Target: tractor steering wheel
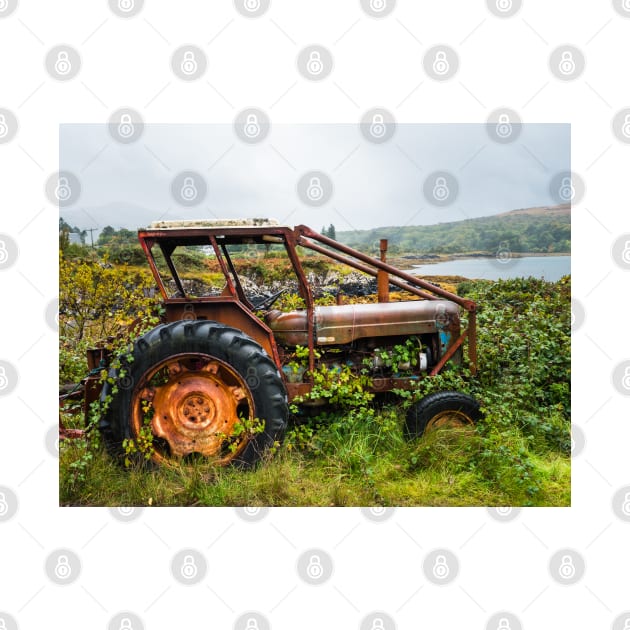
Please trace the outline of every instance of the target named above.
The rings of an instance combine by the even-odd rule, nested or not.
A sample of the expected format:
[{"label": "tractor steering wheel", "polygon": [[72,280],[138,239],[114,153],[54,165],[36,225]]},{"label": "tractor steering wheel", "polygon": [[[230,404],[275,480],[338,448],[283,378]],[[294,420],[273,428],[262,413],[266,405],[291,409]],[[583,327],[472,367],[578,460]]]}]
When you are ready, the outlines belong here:
[{"label": "tractor steering wheel", "polygon": [[270,308],[275,301],[284,293],[288,290],[284,288],[259,302],[256,305],[256,309],[266,309]]}]

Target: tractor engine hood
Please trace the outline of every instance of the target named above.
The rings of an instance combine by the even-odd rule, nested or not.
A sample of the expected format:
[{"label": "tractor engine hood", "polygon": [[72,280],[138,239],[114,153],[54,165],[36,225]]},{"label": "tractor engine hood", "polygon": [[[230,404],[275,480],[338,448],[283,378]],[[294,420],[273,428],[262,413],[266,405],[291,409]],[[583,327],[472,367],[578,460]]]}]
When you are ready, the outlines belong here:
[{"label": "tractor engine hood", "polygon": [[[438,332],[444,330],[460,332],[459,306],[447,300],[420,300],[415,301],[368,304],[355,304],[331,306],[318,306],[314,309],[316,345],[334,345],[347,344],[362,338],[415,335]],[[285,346],[308,346],[307,329],[307,310],[299,310],[288,312],[272,310],[265,317],[266,322],[273,331],[278,343]]]}]

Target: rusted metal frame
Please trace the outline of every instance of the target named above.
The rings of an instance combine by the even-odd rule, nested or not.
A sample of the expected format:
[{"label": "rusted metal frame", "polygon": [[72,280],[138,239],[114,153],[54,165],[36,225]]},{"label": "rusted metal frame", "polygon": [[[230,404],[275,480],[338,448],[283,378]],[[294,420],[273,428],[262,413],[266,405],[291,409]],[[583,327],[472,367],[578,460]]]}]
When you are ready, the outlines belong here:
[{"label": "rusted metal frame", "polygon": [[448,349],[446,353],[442,356],[440,360],[433,368],[429,374],[429,376],[434,376],[439,373],[446,363],[450,360],[457,350],[463,343],[469,332],[466,328],[460,335],[457,339]]},{"label": "rusted metal frame", "polygon": [[[356,269],[374,277],[378,277],[378,271],[371,268],[357,261],[353,260],[334,251],[325,248],[314,243],[303,237],[298,237],[297,241],[299,245],[303,246],[325,255],[337,261],[350,266]],[[388,282],[421,298],[432,300],[440,299],[433,295],[390,276]]]},{"label": "rusted metal frame", "polygon": [[304,236],[311,238],[362,261],[421,288],[425,289],[434,294],[456,303],[461,306],[466,310],[471,312],[477,308],[475,302],[460,297],[455,294],[434,285],[417,277],[402,271],[390,265],[341,243],[322,235],[303,225],[294,227],[295,237]]},{"label": "rusted metal frame", "polygon": [[161,240],[167,239],[176,241],[183,238],[193,240],[198,239],[201,245],[209,235],[218,236],[235,236],[240,238],[244,236],[255,236],[271,235],[284,236],[288,233],[292,233],[292,229],[288,226],[238,226],[228,227],[223,226],[216,228],[209,227],[197,228],[158,229],[142,230],[139,231],[139,237],[142,238]]},{"label": "rusted metal frame", "polygon": [[[389,302],[389,276],[384,270],[379,270],[377,273],[377,298],[379,303],[385,303]],[[387,239],[380,239],[380,259],[382,262],[386,262],[387,251],[388,243]]]},{"label": "rusted metal frame", "polygon": [[285,247],[294,269],[297,276],[302,295],[306,305],[307,315],[307,334],[309,357],[308,356],[310,374],[313,374],[315,369],[315,347],[314,302],[311,290],[296,250],[297,241],[291,231],[286,235]]},{"label": "rusted metal frame", "polygon": [[476,315],[476,311],[469,312],[468,329],[468,335],[469,339],[468,352],[470,364],[470,370],[473,375],[477,375],[477,339],[476,332],[477,328]]},{"label": "rusted metal frame", "polygon": [[214,235],[210,235],[209,238],[211,244],[215,252],[215,255],[226,280],[226,283],[229,291],[233,298],[237,299],[237,293],[231,278],[229,271],[222,254],[218,244]]},{"label": "rusted metal frame", "polygon": [[164,300],[168,299],[167,292],[156,264],[151,249],[154,243],[154,239],[146,239],[143,237],[139,237],[139,241],[147,259],[153,275],[162,296]]},{"label": "rusted metal frame", "polygon": [[230,255],[228,251],[225,243],[221,243],[221,248],[229,269],[232,274],[234,281],[236,291],[239,298],[250,310],[254,310],[254,306],[247,298],[242,287],[238,273],[237,273]]},{"label": "rusted metal frame", "polygon": [[[161,241],[158,243],[165,259],[170,272],[175,282],[176,286],[178,290],[182,296],[186,296],[186,292],[184,288],[178,273],[174,265],[172,258],[172,254],[176,247]],[[167,246],[170,250],[167,254]]]}]

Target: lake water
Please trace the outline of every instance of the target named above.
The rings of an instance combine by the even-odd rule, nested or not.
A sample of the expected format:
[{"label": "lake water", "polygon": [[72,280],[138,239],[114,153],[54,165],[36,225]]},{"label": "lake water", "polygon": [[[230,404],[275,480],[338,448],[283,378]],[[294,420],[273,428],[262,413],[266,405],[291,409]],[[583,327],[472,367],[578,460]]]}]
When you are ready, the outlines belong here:
[{"label": "lake water", "polygon": [[417,275],[457,275],[472,279],[486,279],[493,280],[532,276],[550,281],[557,281],[563,276],[571,273],[571,256],[531,256],[529,257],[513,258],[503,261],[492,258],[480,258],[458,259],[433,264],[415,265],[410,273]]}]

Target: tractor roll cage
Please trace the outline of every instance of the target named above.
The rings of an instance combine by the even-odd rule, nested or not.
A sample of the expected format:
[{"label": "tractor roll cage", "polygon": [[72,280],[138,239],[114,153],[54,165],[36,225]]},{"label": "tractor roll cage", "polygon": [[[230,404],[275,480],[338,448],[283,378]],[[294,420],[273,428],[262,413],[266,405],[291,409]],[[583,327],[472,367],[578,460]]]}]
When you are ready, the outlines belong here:
[{"label": "tractor roll cage", "polygon": [[[138,237],[160,291],[165,302],[195,301],[206,302],[231,300],[241,302],[251,311],[256,310],[245,294],[227,247],[231,244],[284,244],[286,250],[297,277],[300,293],[306,304],[308,328],[309,370],[315,370],[314,331],[314,299],[295,247],[302,246],[378,279],[379,302],[388,302],[388,288],[390,284],[426,300],[445,299],[455,303],[468,312],[468,325],[432,370],[431,375],[437,374],[467,339],[471,373],[475,374],[477,365],[476,322],[476,303],[385,263],[386,241],[381,241],[381,259],[370,256],[316,232],[303,224],[293,227],[276,225],[254,226],[210,226],[200,225],[192,227],[151,228],[146,230],[139,230]],[[189,245],[211,246],[226,280],[226,288],[221,296],[212,296],[195,298],[187,296],[182,282],[173,262],[172,255],[176,247]],[[169,297],[152,252],[153,246],[158,243],[181,299]]]}]

